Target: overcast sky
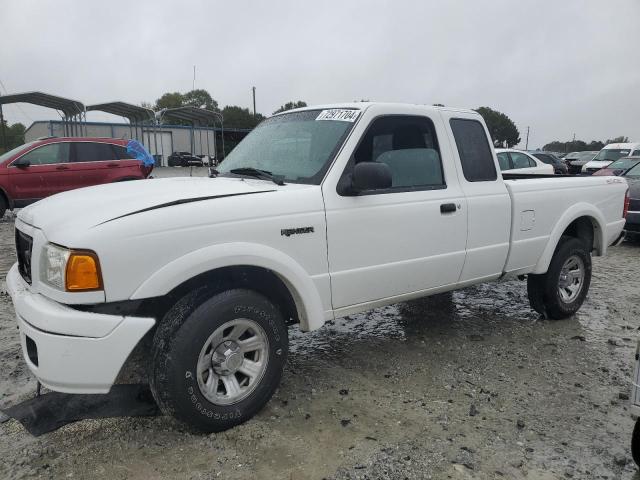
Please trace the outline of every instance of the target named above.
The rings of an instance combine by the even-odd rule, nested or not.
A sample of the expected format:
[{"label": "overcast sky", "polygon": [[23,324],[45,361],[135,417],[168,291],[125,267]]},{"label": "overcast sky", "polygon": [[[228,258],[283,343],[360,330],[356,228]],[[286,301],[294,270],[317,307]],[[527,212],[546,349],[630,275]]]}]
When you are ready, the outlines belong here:
[{"label": "overcast sky", "polygon": [[[529,148],[537,148],[554,139],[608,139],[622,134],[640,142],[640,0],[588,0],[348,1],[144,1],[47,1],[3,0],[0,9],[0,90],[3,94],[37,90],[73,98],[88,104],[114,100],[136,103],[153,101],[166,91],[190,91],[196,64],[196,88],[206,88],[221,105],[251,106],[251,86],[257,87],[257,110],[267,115],[288,100],[303,100],[310,104],[330,103],[360,99],[446,105],[473,108],[486,105],[510,115],[520,130],[523,148],[527,126],[531,126]],[[34,120],[57,118],[54,112],[22,104],[4,107],[8,121],[29,124]],[[89,120],[121,119],[91,112]]]}]

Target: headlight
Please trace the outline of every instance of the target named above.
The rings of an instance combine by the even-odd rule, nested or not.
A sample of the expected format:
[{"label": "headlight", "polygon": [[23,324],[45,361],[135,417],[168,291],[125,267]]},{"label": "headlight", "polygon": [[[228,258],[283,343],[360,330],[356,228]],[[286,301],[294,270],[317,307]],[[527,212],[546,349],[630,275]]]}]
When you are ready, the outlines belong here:
[{"label": "headlight", "polygon": [[60,290],[71,291],[85,291],[102,290],[103,286],[98,256],[94,252],[81,250],[72,250],[53,244],[47,244],[44,248],[40,268],[42,281]]}]

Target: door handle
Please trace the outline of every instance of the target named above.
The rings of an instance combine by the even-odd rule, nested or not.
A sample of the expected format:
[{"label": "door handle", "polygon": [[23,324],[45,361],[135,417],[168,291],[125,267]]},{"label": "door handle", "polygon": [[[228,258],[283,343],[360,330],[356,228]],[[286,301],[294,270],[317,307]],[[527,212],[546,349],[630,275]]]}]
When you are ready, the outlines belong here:
[{"label": "door handle", "polygon": [[445,204],[441,204],[440,206],[440,210],[441,214],[454,213],[457,209],[457,207],[455,203],[447,203]]},{"label": "door handle", "polygon": [[69,168],[69,167],[62,165],[56,167],[56,170],[68,170]]}]

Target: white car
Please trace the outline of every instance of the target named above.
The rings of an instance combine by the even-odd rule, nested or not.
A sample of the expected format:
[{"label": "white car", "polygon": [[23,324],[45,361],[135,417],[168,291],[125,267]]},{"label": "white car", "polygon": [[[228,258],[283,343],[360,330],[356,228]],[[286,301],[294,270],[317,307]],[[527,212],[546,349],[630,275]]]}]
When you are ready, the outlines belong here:
[{"label": "white car", "polygon": [[553,165],[547,164],[534,156],[526,152],[514,149],[499,149],[495,149],[501,170],[510,174],[554,174],[554,170]]},{"label": "white car", "polygon": [[502,278],[528,275],[529,300],[534,309],[552,320],[569,317],[581,307],[589,288],[592,268],[591,255],[604,255],[610,245],[623,239],[626,181],[616,177],[548,177],[503,179],[482,117],[474,111],[421,105],[354,103],[335,106],[309,107],[281,113],[263,121],[221,162],[216,178],[172,178],[104,185],[57,194],[21,210],[15,220],[17,261],[7,275],[7,288],[15,307],[25,362],[44,387],[72,393],[108,393],[136,345],[147,362],[150,387],[162,411],[204,431],[220,431],[252,418],[269,400],[280,382],[288,351],[288,325],[298,322],[302,331],[316,330],[329,320],[382,306]]},{"label": "white car", "polygon": [[619,158],[630,156],[640,156],[640,143],[613,143],[605,146],[593,159],[582,166],[582,173],[592,174],[601,169],[606,167]]}]

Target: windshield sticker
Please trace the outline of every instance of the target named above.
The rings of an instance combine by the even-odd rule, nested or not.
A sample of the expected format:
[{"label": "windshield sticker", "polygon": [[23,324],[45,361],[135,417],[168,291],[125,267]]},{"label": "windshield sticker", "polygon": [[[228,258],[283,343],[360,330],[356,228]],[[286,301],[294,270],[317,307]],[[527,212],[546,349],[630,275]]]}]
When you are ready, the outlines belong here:
[{"label": "windshield sticker", "polygon": [[359,117],[360,110],[344,109],[328,109],[326,110],[322,110],[316,119],[317,120],[325,120],[344,121],[353,123]]}]

